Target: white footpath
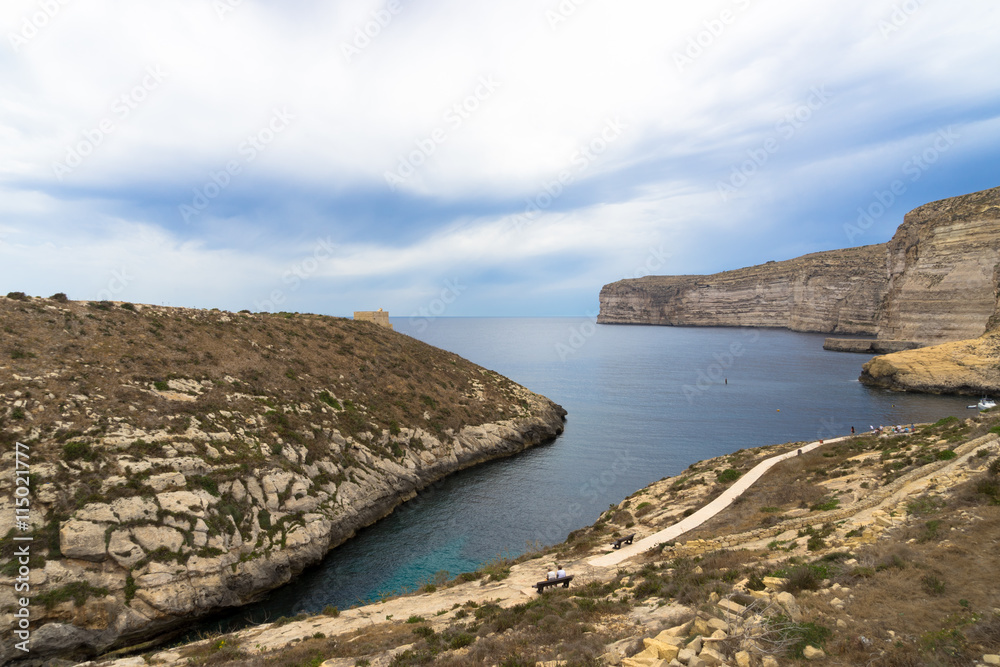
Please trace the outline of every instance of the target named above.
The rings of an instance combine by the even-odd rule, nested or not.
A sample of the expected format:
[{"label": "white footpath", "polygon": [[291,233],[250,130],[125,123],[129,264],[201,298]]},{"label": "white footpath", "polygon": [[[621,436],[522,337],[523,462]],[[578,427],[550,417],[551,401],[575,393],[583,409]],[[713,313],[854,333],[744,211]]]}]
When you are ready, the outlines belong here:
[{"label": "white footpath", "polygon": [[701,525],[730,505],[733,501],[767,472],[771,467],[784,460],[812,450],[824,444],[839,442],[849,436],[813,442],[790,452],[769,458],[761,462],[735,482],[713,501],[677,523],[669,527],[610,553],[592,559],[587,563],[596,567],[612,567],[633,556],[637,555],[662,543],[674,540],[681,535]]}]

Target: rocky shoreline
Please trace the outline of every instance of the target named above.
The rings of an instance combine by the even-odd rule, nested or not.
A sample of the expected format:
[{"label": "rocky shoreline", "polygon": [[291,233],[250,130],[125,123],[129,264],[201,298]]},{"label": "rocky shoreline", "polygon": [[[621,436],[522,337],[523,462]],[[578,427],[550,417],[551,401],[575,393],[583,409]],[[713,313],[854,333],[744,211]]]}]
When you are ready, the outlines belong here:
[{"label": "rocky shoreline", "polygon": [[[285,583],[363,527],[373,523],[435,481],[462,469],[554,440],[564,429],[565,410],[543,397],[455,356],[370,324],[310,316],[272,316],[106,304],[81,304],[29,298],[0,300],[0,310],[7,328],[18,332],[12,364],[0,367],[7,438],[0,481],[0,520],[5,572],[17,572],[14,537],[31,537],[29,654],[16,649],[18,594],[11,579],[0,590],[3,627],[0,663],[86,657],[155,637],[209,613],[246,604]],[[14,524],[15,440],[31,452],[33,492],[29,530]],[[378,358],[386,365],[379,373],[369,371]],[[340,341],[340,352],[331,351],[326,341]],[[391,405],[381,399],[384,392],[398,397]],[[172,363],[165,358],[173,351],[181,358]],[[237,343],[215,343],[228,335]]]},{"label": "rocky shoreline", "polygon": [[[87,667],[180,667],[187,664],[280,665],[355,666],[520,664],[553,667],[569,664],[619,665],[623,667],[703,666],[772,667],[808,660],[833,660],[835,664],[890,664],[906,655],[909,663],[940,648],[917,637],[908,598],[922,609],[920,629],[958,621],[947,600],[956,595],[968,610],[959,650],[943,646],[944,655],[993,660],[1000,651],[1000,614],[985,582],[992,574],[978,564],[992,549],[991,538],[979,539],[981,531],[1000,520],[990,500],[1000,487],[994,468],[1000,469],[997,420],[982,415],[972,420],[945,419],[905,437],[865,435],[825,443],[811,453],[786,459],[707,526],[611,567],[595,567],[595,556],[615,553],[607,543],[624,534],[650,535],[706,504],[726,483],[767,458],[802,448],[803,442],[764,447],[696,463],[683,473],[645,487],[608,510],[594,525],[574,532],[566,543],[507,564],[494,564],[448,584],[374,604],[278,621],[187,645],[127,658],[90,663]],[[537,593],[533,584],[557,563],[575,576],[570,588]],[[940,601],[920,592],[920,586],[945,586],[950,596]],[[970,567],[981,575],[961,585],[958,569]],[[943,558],[950,563],[944,572],[934,564]]]}]

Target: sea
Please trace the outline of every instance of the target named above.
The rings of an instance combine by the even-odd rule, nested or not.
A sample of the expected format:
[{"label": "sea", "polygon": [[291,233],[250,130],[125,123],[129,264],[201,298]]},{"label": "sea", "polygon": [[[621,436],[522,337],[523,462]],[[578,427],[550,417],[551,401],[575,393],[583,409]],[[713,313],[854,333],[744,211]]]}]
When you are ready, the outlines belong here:
[{"label": "sea", "polygon": [[260,602],[199,625],[197,632],[206,634],[334,606],[341,610],[476,569],[491,561],[563,541],[571,531],[593,523],[602,512],[651,482],[678,474],[694,462],[757,446],[830,438],[881,426],[936,421],[947,416],[970,417],[970,398],[893,393],[864,386],[857,380],[866,355],[824,351],[824,335],[765,329],[598,325],[593,318],[392,318],[397,331],[462,356],[550,398],[568,411],[564,433],[551,443],[455,474],[429,488],[387,517],[330,552],[324,561]]}]

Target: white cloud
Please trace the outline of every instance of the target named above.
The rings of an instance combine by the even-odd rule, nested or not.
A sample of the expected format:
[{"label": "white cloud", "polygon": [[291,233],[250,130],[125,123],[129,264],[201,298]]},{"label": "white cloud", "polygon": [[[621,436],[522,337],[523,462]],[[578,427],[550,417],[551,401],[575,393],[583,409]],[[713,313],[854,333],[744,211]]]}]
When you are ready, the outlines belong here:
[{"label": "white cloud", "polygon": [[[402,276],[430,285],[454,268],[503,266],[496,258],[572,267],[573,275],[548,278],[569,288],[629,270],[627,257],[642,253],[647,238],[669,239],[685,248],[703,248],[721,238],[748,238],[754,230],[793,230],[782,203],[819,195],[826,181],[853,190],[906,159],[905,151],[939,126],[959,124],[970,138],[952,167],[999,140],[990,127],[1000,90],[993,70],[1000,48],[988,33],[1000,10],[984,0],[959,0],[951,5],[852,0],[803,4],[780,0],[722,0],[700,5],[641,0],[627,3],[583,3],[553,25],[553,11],[576,4],[522,0],[492,4],[371,0],[331,5],[313,0],[284,6],[245,0],[220,19],[211,1],[181,0],[163,6],[98,0],[63,4],[27,37],[42,5],[32,0],[9,0],[0,10],[7,50],[0,58],[0,221],[8,249],[16,241],[27,268],[34,256],[59,255],[68,276],[91,272],[98,288],[116,253],[159,267],[153,247],[186,269],[184,276],[167,270],[147,284],[158,294],[194,293],[207,279],[211,298],[252,292],[213,267],[224,267],[242,276],[248,263],[280,277],[290,254],[286,244],[255,248],[245,237],[227,244],[218,230],[251,229],[262,238],[315,236],[324,217],[349,226],[358,207],[376,216],[382,202],[404,192],[442,211],[393,224],[422,226],[405,248],[380,229],[339,246],[341,255],[322,270],[332,279]],[[814,86],[827,86],[833,96],[729,202],[720,202],[716,186],[806,100]],[[573,176],[558,202],[522,235],[504,233],[497,207],[535,197],[565,169]],[[242,172],[194,224],[182,229],[175,208],[234,159]],[[241,150],[249,138],[266,132],[277,108],[295,117],[251,162]],[[616,117],[627,127],[582,169],[573,160]],[[401,161],[421,162],[392,194],[384,178]],[[261,201],[284,194],[293,199],[280,215]],[[86,150],[75,167],[56,176],[53,167]],[[75,247],[100,260],[72,259]],[[582,268],[580,258],[592,258],[595,268]],[[474,203],[492,202],[487,214]],[[920,8],[896,15],[902,5]]]}]

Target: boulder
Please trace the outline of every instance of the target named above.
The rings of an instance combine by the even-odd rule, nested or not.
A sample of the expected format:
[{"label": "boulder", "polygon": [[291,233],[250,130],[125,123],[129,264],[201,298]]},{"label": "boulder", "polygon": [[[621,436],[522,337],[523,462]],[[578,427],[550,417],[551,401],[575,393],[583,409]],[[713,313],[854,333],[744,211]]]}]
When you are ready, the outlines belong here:
[{"label": "boulder", "polygon": [[737,667],[751,667],[752,662],[750,654],[746,651],[740,651],[735,654],[735,659]]},{"label": "boulder", "polygon": [[819,660],[825,658],[825,654],[823,650],[817,648],[807,644],[803,652],[804,657],[808,660]]},{"label": "boulder", "polygon": [[676,658],[679,651],[679,647],[675,645],[653,639],[646,638],[643,641],[647,650],[651,649],[655,651],[658,658],[669,661]]},{"label": "boulder", "polygon": [[111,504],[111,508],[119,520],[123,523],[142,521],[155,521],[157,517],[158,508],[152,499],[135,496],[128,498],[121,498],[114,500]]},{"label": "boulder", "polygon": [[182,533],[174,528],[159,526],[140,526],[132,529],[132,533],[135,540],[142,548],[149,552],[164,548],[172,552],[178,552],[184,543],[184,537]]},{"label": "boulder", "polygon": [[697,656],[710,667],[719,667],[727,664],[726,657],[714,649],[710,648],[703,648]]},{"label": "boulder", "polygon": [[106,557],[106,547],[105,543],[106,525],[86,521],[70,520],[60,525],[60,550],[65,557],[97,562],[103,561]]},{"label": "boulder", "polygon": [[118,523],[118,518],[112,510],[110,505],[103,503],[91,503],[76,512],[75,518],[84,521],[110,523]]},{"label": "boulder", "polygon": [[202,515],[206,507],[206,504],[202,496],[189,491],[177,491],[161,493],[156,496],[157,501],[162,509],[169,512],[175,512],[185,514],[191,514]]},{"label": "boulder", "polygon": [[158,493],[166,491],[182,489],[186,487],[186,478],[179,472],[171,472],[150,476],[147,483],[152,489]]},{"label": "boulder", "polygon": [[797,623],[802,621],[802,615],[796,599],[793,595],[787,592],[782,592],[775,596],[775,601],[787,612],[790,619]]},{"label": "boulder", "polygon": [[685,665],[690,664],[691,660],[696,657],[696,653],[690,649],[687,648],[683,648],[678,651],[677,660]]},{"label": "boulder", "polygon": [[122,568],[129,569],[144,557],[145,554],[141,547],[132,541],[130,531],[126,530],[117,530],[112,533],[107,550],[108,553]]}]

